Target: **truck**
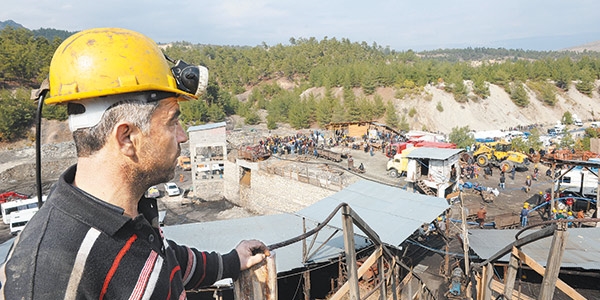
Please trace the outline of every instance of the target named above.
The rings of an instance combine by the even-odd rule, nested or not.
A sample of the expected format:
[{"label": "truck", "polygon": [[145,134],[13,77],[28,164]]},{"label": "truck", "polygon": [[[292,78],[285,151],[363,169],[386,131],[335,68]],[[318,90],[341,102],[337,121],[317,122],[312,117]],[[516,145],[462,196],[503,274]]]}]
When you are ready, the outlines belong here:
[{"label": "truck", "polygon": [[394,155],[393,159],[390,159],[387,164],[387,168],[388,174],[392,177],[397,177],[404,176],[406,173],[408,164],[408,160],[407,155],[411,152],[417,148],[415,147],[404,148],[400,153]]},{"label": "truck", "polygon": [[386,169],[391,177],[396,177],[403,176],[406,174],[408,162],[407,155],[417,148],[424,147],[430,148],[451,149],[456,149],[456,144],[443,142],[419,141],[412,142],[407,142],[395,143],[388,146],[391,150],[390,152],[386,152],[386,156],[390,157],[389,154],[395,153],[392,158],[388,161]]}]

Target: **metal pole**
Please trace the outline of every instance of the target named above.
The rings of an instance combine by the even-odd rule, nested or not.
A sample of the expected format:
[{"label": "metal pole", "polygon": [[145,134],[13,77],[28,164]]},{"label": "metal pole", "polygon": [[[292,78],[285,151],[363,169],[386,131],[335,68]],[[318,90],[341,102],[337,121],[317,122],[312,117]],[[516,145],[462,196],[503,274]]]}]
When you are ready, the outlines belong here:
[{"label": "metal pole", "polygon": [[[450,264],[450,256],[449,251],[450,253],[449,244],[449,239],[445,239],[445,253],[444,272],[443,270],[444,276],[450,276],[450,272],[449,268]],[[450,233],[449,227],[450,225],[450,221],[447,212],[444,214],[445,220],[444,219],[445,224],[445,228],[444,233],[445,237],[448,237]]]},{"label": "metal pole", "polygon": [[554,201],[555,197],[554,198],[555,190],[555,183],[557,179],[555,177],[555,172],[556,162],[554,162],[552,163],[551,172],[551,179],[552,184],[551,189],[550,211],[552,217],[554,217],[552,214],[554,213],[555,205]]},{"label": "metal pole", "polygon": [[378,268],[379,274],[378,274],[380,290],[380,297],[378,297],[382,300],[386,300],[387,298],[387,288],[385,274],[385,263],[384,258],[382,255],[378,260]]},{"label": "metal pole", "polygon": [[[599,218],[600,216],[598,213],[598,212],[600,208],[600,201],[599,203],[600,197],[600,177],[597,176],[598,181],[598,185],[596,189],[596,216],[597,214],[596,218]],[[596,227],[600,227],[600,222],[596,222]]]}]

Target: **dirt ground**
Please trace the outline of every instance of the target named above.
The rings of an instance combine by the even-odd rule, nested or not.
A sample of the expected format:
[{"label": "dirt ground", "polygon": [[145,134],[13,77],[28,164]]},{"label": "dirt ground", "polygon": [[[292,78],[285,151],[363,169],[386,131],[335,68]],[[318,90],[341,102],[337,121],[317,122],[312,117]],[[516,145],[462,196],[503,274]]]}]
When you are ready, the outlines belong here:
[{"label": "dirt ground", "polygon": [[[493,196],[485,200],[479,191],[473,188],[469,189],[463,189],[463,197],[464,205],[469,209],[469,213],[472,217],[481,206],[485,206],[487,213],[486,223],[491,222],[497,222],[497,227],[501,226],[505,228],[510,227],[511,221],[519,220],[518,216],[525,202],[536,204],[540,191],[544,191],[552,188],[552,182],[549,177],[544,175],[547,169],[543,164],[537,164],[540,170],[537,181],[532,180],[531,190],[527,192],[523,189],[527,176],[532,176],[533,172],[534,164],[530,164],[527,168],[522,168],[515,172],[514,180],[510,173],[506,174],[505,190],[499,189],[500,175],[500,169],[494,168],[492,176],[482,176],[482,171],[476,179],[462,179],[477,185],[497,189],[499,193],[497,197]],[[539,215],[535,214],[530,216],[529,220],[530,222],[542,221]]]}]

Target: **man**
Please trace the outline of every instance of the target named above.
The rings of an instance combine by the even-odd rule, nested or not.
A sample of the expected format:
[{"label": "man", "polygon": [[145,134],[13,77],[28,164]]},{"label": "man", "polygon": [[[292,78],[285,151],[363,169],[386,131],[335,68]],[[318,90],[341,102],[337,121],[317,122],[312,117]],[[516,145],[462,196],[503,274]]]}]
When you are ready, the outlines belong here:
[{"label": "man", "polygon": [[537,194],[536,206],[537,206],[543,203],[544,199],[544,195],[542,191],[539,191],[538,196]]},{"label": "man", "polygon": [[481,206],[479,210],[476,215],[476,221],[479,225],[480,228],[483,228],[487,212],[484,206]]},{"label": "man", "polygon": [[527,176],[525,182],[524,186],[522,187],[522,191],[523,189],[527,194],[530,191],[532,183],[531,178],[530,176]]},{"label": "man", "polygon": [[[565,219],[569,220],[573,220],[576,218],[573,215],[572,211],[568,211],[567,214],[567,218]],[[572,226],[573,228],[573,222],[571,221],[567,223],[567,227],[571,228]]]},{"label": "man", "polygon": [[511,171],[511,179],[514,180],[515,180],[516,171],[516,167],[517,166],[513,165]]},{"label": "man", "polygon": [[[576,219],[581,220],[585,218],[585,214],[584,214],[583,210],[579,210],[577,213]],[[578,228],[581,227],[582,223],[581,221],[579,222],[578,222],[577,226]]]},{"label": "man", "polygon": [[522,209],[520,214],[521,222],[521,227],[526,227],[528,223],[529,204],[528,202],[525,202]]},{"label": "man", "polygon": [[[77,164],[64,172],[51,191],[45,203],[17,238],[0,273],[2,288],[0,298],[9,299],[185,299],[186,290],[210,285],[223,278],[237,278],[240,272],[262,261],[268,252],[264,243],[255,240],[243,241],[229,253],[202,252],[165,239],[159,225],[156,199],[142,197],[146,188],[173,179],[181,144],[188,139],[178,119],[180,113],[178,101],[195,98],[202,71],[199,67],[195,75],[183,75],[182,69],[170,68],[163,54],[154,42],[137,32],[114,28],[99,28],[76,33],[61,44],[55,53],[50,66],[48,104],[68,103],[69,121],[78,154]],[[184,81],[191,78],[195,80],[195,84]]]},{"label": "man", "polygon": [[348,170],[352,170],[353,168],[353,164],[354,160],[352,156],[350,155],[348,155],[347,164],[348,162]]}]

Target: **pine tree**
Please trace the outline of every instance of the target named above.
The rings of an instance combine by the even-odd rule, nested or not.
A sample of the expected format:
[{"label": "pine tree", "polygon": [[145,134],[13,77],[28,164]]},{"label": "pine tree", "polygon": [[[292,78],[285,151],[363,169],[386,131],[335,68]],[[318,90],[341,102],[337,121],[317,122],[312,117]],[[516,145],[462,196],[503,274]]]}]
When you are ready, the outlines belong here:
[{"label": "pine tree", "polygon": [[388,126],[392,128],[398,128],[399,126],[399,120],[394,106],[392,102],[393,101],[388,101],[386,107],[386,117],[385,121]]}]

